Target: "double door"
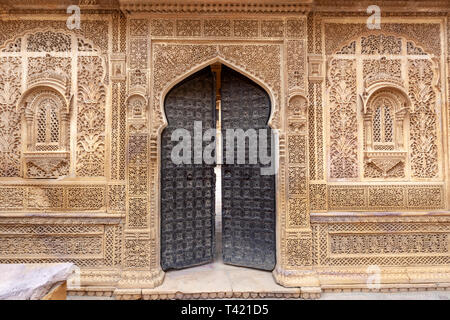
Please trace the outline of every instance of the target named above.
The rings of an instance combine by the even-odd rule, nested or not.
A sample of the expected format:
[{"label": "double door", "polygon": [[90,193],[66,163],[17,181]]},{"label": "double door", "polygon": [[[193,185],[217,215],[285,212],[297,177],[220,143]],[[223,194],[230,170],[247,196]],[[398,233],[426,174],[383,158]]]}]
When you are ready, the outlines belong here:
[{"label": "double door", "polygon": [[[267,124],[270,114],[270,99],[266,92],[258,85],[234,70],[222,65],[218,68],[206,68],[196,73],[174,87],[167,95],[165,101],[165,111],[168,124],[161,135],[161,263],[163,270],[180,269],[212,262],[214,258],[215,248],[215,229],[216,177],[214,172],[217,162],[206,161],[202,155],[210,156],[215,155],[211,148],[211,129],[220,128],[223,143],[215,144],[221,148],[217,154],[222,156],[221,173],[222,201],[222,250],[224,263],[266,270],[273,270],[275,262],[275,176],[271,174],[264,174],[261,169],[271,164],[262,163],[260,155],[271,156],[271,132]],[[239,143],[239,139],[243,139],[243,132],[245,144]]]}]

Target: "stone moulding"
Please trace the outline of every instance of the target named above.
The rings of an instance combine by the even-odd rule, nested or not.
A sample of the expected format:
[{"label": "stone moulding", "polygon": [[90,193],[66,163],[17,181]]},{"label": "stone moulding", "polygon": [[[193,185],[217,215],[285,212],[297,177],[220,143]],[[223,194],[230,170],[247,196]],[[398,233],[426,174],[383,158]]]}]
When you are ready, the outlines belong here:
[{"label": "stone moulding", "polygon": [[[440,259],[440,265],[421,266],[415,265],[389,265],[377,264],[371,265],[379,269],[379,287],[374,287],[369,284],[371,272],[367,266],[350,265],[316,265],[310,268],[291,270],[275,270],[274,275],[278,282],[284,286],[310,288],[321,291],[345,288],[349,290],[362,291],[377,291],[381,290],[400,291],[411,289],[430,289],[447,288],[450,281],[450,268],[448,264],[449,253],[448,248],[448,237],[442,240],[447,243],[446,252],[441,254],[437,253],[432,254]],[[418,212],[399,213],[391,212],[376,213],[334,212],[320,213],[311,213],[311,223],[313,227],[313,238],[318,237],[317,228],[328,225],[335,226],[344,225],[361,235],[370,235],[373,231],[375,226],[379,226],[381,237],[387,237],[391,235],[405,235],[415,229],[410,225],[420,223],[424,225],[415,237],[419,234],[425,235],[433,229],[436,235],[449,235],[450,229],[450,211],[424,213]],[[386,255],[395,259],[395,254],[385,253],[381,254],[372,254],[373,257]],[[330,238],[336,231],[325,234],[326,240]],[[323,246],[324,253],[329,254],[330,247],[328,243],[328,248]],[[408,233],[402,232],[402,228],[407,228]],[[409,256],[417,256],[421,253],[414,253]],[[342,230],[338,226],[335,230]]]},{"label": "stone moulding", "polygon": [[137,12],[156,13],[207,13],[211,14],[218,13],[231,13],[235,14],[244,13],[271,14],[291,14],[295,13],[299,14],[308,12],[313,1],[309,0],[294,1],[288,0],[276,2],[248,1],[229,1],[219,2],[199,1],[191,3],[184,3],[151,1],[120,0],[120,9],[129,13]]}]

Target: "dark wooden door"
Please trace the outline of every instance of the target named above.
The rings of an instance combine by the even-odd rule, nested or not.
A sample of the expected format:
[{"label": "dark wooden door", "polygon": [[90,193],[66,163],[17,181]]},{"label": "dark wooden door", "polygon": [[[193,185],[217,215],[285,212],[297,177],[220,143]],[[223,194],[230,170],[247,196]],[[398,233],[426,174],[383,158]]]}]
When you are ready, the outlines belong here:
[{"label": "dark wooden door", "polygon": [[254,144],[251,149],[248,140],[246,144],[245,157],[245,164],[237,164],[237,140],[234,141],[234,160],[232,164],[226,164],[226,157],[230,147],[227,143],[228,129],[241,129],[246,131],[253,128],[257,134],[260,129],[266,131],[267,143],[266,154],[271,155],[271,132],[267,124],[270,116],[271,107],[269,95],[258,85],[242,75],[223,65],[221,82],[222,124],[224,143],[222,173],[222,218],[223,258],[225,263],[235,265],[267,270],[273,270],[276,262],[275,243],[275,175],[261,175],[262,165],[258,156],[257,164],[249,164],[250,154],[255,152]]},{"label": "dark wooden door", "polygon": [[[178,269],[212,262],[214,255],[214,249],[215,185],[214,165],[194,164],[194,142],[191,143],[191,164],[175,164],[172,158],[172,151],[179,141],[172,141],[172,133],[177,129],[184,129],[194,138],[194,121],[201,121],[203,131],[215,127],[215,96],[214,77],[209,67],[184,80],[167,94],[165,101],[165,111],[168,122],[168,126],[163,131],[161,141],[161,265],[163,270]],[[209,142],[203,142],[203,148]]]}]

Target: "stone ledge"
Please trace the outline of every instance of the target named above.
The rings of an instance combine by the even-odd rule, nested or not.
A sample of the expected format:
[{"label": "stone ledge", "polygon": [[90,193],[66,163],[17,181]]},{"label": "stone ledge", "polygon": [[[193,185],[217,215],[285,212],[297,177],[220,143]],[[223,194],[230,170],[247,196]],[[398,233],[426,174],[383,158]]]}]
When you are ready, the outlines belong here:
[{"label": "stone ledge", "polygon": [[310,219],[312,224],[328,223],[363,222],[380,222],[384,221],[389,222],[412,222],[435,223],[436,221],[443,222],[450,222],[450,211],[444,210],[437,211],[415,211],[393,212],[385,211],[387,212],[375,212],[343,211],[311,212]]},{"label": "stone ledge", "polygon": [[117,224],[124,222],[125,214],[115,214],[103,212],[0,212],[0,224],[18,224],[19,222],[22,224],[55,223],[64,223],[64,221],[69,224]]}]

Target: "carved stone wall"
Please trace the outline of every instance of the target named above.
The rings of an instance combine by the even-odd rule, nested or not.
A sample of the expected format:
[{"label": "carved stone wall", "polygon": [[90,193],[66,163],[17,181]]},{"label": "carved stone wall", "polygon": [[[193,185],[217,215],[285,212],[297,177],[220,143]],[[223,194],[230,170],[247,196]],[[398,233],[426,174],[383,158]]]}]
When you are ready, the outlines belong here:
[{"label": "carved stone wall", "polygon": [[[364,14],[304,13],[305,8],[257,9],[238,7],[238,11],[211,17],[170,7],[165,8],[176,15],[152,11],[144,6],[123,13],[119,10],[87,11],[83,16],[80,29],[69,30],[66,26],[66,15],[56,11],[51,16],[31,11],[24,20],[13,14],[0,22],[0,215],[0,262],[49,262],[72,261],[82,268],[82,285],[117,288],[117,294],[158,286],[165,278],[160,266],[160,226],[159,207],[160,135],[166,124],[163,105],[165,96],[173,86],[197,71],[216,62],[223,63],[259,84],[270,96],[272,108],[269,124],[276,132],[279,146],[276,196],[277,234],[277,265],[274,271],[275,280],[286,286],[297,286],[307,290],[346,283],[364,284],[365,267],[379,264],[390,283],[404,283],[406,278],[422,283],[448,279],[449,196],[448,112],[450,79],[448,72],[450,41],[441,30],[450,31],[449,18],[439,14],[404,18],[398,15],[384,17],[381,30],[367,30]],[[52,109],[41,118],[53,123],[59,139],[52,140],[51,131],[42,130],[37,140],[38,111],[32,107],[39,97],[53,97]],[[377,101],[383,101],[387,107],[377,115]],[[330,275],[330,270],[337,269],[343,274]]]},{"label": "carved stone wall", "polygon": [[[118,95],[110,85],[110,43],[119,42],[108,31],[109,27],[113,28],[115,16],[105,15],[98,17],[87,15],[80,29],[69,30],[66,25],[66,16],[31,15],[32,19],[23,19],[18,16],[12,15],[0,23],[2,37],[0,50],[1,68],[0,108],[1,112],[0,157],[0,214],[1,234],[3,247],[0,259],[2,263],[73,262],[82,269],[82,285],[97,284],[113,284],[119,280],[118,270],[122,265],[123,222],[126,200],[124,175],[120,184],[109,181],[110,156],[110,106],[111,96]],[[122,157],[122,170],[125,170],[125,132],[123,132],[122,152],[113,153]],[[46,105],[51,107],[46,113],[39,108]],[[124,33],[121,41],[125,45]]]}]

